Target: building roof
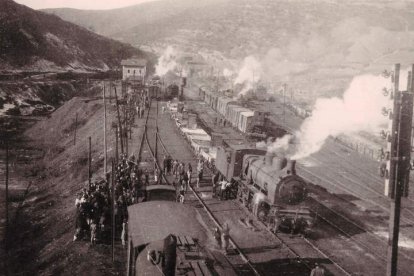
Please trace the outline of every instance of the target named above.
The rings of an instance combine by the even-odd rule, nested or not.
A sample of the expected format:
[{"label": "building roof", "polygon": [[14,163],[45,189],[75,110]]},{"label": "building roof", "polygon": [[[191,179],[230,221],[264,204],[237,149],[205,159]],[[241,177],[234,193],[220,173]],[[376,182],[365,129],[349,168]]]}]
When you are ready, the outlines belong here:
[{"label": "building roof", "polygon": [[201,240],[205,240],[205,232],[203,228],[197,220],[197,213],[195,209],[186,205],[180,203],[168,201],[148,201],[150,202],[139,203],[128,207],[129,222],[128,231],[134,246],[138,246],[150,242],[162,239],[171,234],[179,236],[187,236]]},{"label": "building roof", "polygon": [[242,115],[246,117],[250,117],[254,116],[254,112],[252,111],[245,111],[240,113],[242,114]]},{"label": "building roof", "polygon": [[121,63],[122,66],[134,66],[145,67],[147,64],[147,60],[143,59],[125,59],[127,60],[122,60]]}]

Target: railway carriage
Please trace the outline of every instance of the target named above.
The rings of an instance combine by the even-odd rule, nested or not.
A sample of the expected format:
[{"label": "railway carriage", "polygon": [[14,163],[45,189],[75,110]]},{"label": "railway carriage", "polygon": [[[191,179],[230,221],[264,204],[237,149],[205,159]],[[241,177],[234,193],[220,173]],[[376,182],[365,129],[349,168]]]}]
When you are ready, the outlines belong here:
[{"label": "railway carriage", "polygon": [[232,183],[232,188],[230,193],[236,198],[256,216],[260,220],[276,231],[281,230],[304,233],[312,227],[314,219],[312,214],[306,204],[307,194],[307,184],[305,180],[296,174],[295,164],[295,160],[289,160],[281,154],[271,154],[251,146],[243,144],[228,144],[218,148],[216,160],[216,168],[224,178]]}]

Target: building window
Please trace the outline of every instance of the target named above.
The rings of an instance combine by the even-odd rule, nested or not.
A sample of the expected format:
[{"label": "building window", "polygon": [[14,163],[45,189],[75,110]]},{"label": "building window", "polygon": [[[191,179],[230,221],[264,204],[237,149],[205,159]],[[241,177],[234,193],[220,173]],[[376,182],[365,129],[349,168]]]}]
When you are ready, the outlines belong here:
[{"label": "building window", "polygon": [[130,70],[128,68],[128,73],[130,73]]}]

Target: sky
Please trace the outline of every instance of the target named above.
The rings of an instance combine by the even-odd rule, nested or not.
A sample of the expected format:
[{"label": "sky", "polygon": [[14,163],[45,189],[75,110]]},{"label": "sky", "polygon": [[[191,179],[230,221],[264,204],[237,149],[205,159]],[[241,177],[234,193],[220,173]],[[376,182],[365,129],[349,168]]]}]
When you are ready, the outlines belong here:
[{"label": "sky", "polygon": [[80,9],[92,9],[97,10],[108,9],[112,9],[124,7],[133,5],[145,2],[153,1],[155,0],[13,0],[16,2],[27,6],[34,9],[55,8],[62,8],[64,7]]}]

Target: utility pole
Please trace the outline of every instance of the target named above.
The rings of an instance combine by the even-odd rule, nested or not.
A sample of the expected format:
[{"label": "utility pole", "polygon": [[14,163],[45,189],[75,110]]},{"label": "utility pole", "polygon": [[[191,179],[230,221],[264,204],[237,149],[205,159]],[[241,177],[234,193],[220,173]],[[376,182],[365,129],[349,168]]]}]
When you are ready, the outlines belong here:
[{"label": "utility pole", "polygon": [[285,84],[287,83],[283,84],[283,121],[285,124],[285,120],[286,112],[285,114],[286,100],[286,96],[287,84]]},{"label": "utility pole", "polygon": [[117,95],[116,86],[115,89],[115,98],[117,111],[118,123],[120,136],[121,152],[122,154],[124,150],[123,143],[123,137],[122,126],[120,114],[119,108],[119,104]]},{"label": "utility pole", "polygon": [[[387,261],[386,276],[396,276],[398,269],[398,247],[401,207],[401,198],[408,196],[409,175],[411,166],[410,154],[411,152],[412,126],[413,106],[413,74],[411,74],[408,80],[407,91],[399,91],[399,84],[400,64],[394,65],[393,79],[393,91],[389,92],[392,103],[392,109],[385,115],[390,115],[390,121],[388,131],[389,135],[387,143],[387,150],[385,154],[386,167],[385,178],[385,194],[391,199],[390,206],[390,214],[389,233],[387,255]],[[412,65],[412,72],[414,72],[414,65]]]},{"label": "utility pole", "polygon": [[8,250],[9,248],[8,246],[9,242],[8,237],[9,239],[9,193],[8,189],[9,175],[9,143],[7,139],[5,142],[6,150],[5,167],[6,165],[5,172],[5,190],[6,188],[5,195],[5,210],[6,214],[5,235],[5,251],[6,255],[5,264],[5,270],[7,276],[8,274],[8,259],[9,254]]},{"label": "utility pole", "polygon": [[115,139],[116,143],[115,148],[115,161],[118,166],[119,151],[118,153],[118,134],[119,136],[118,126],[116,126],[115,129]]},{"label": "utility pole", "polygon": [[92,175],[91,168],[91,139],[90,135],[88,139],[89,141],[89,145],[88,162],[88,179],[89,189],[91,186],[91,179]]},{"label": "utility pole", "polygon": [[124,106],[124,123],[125,121],[123,137],[125,140],[125,152],[127,157],[128,155],[128,117],[127,106]]},{"label": "utility pole", "polygon": [[115,230],[116,232],[115,223],[115,203],[114,184],[115,178],[114,180],[115,175],[114,168],[114,162],[112,159],[112,164],[111,183],[111,221],[112,219],[111,244],[112,261],[114,264],[115,256],[114,248],[115,242]]},{"label": "utility pole", "polygon": [[104,115],[104,170],[105,180],[107,176],[107,148],[106,131],[106,124],[107,126],[106,119],[107,119],[106,112],[106,97],[105,92],[106,94],[106,87],[104,82],[103,95]]}]

